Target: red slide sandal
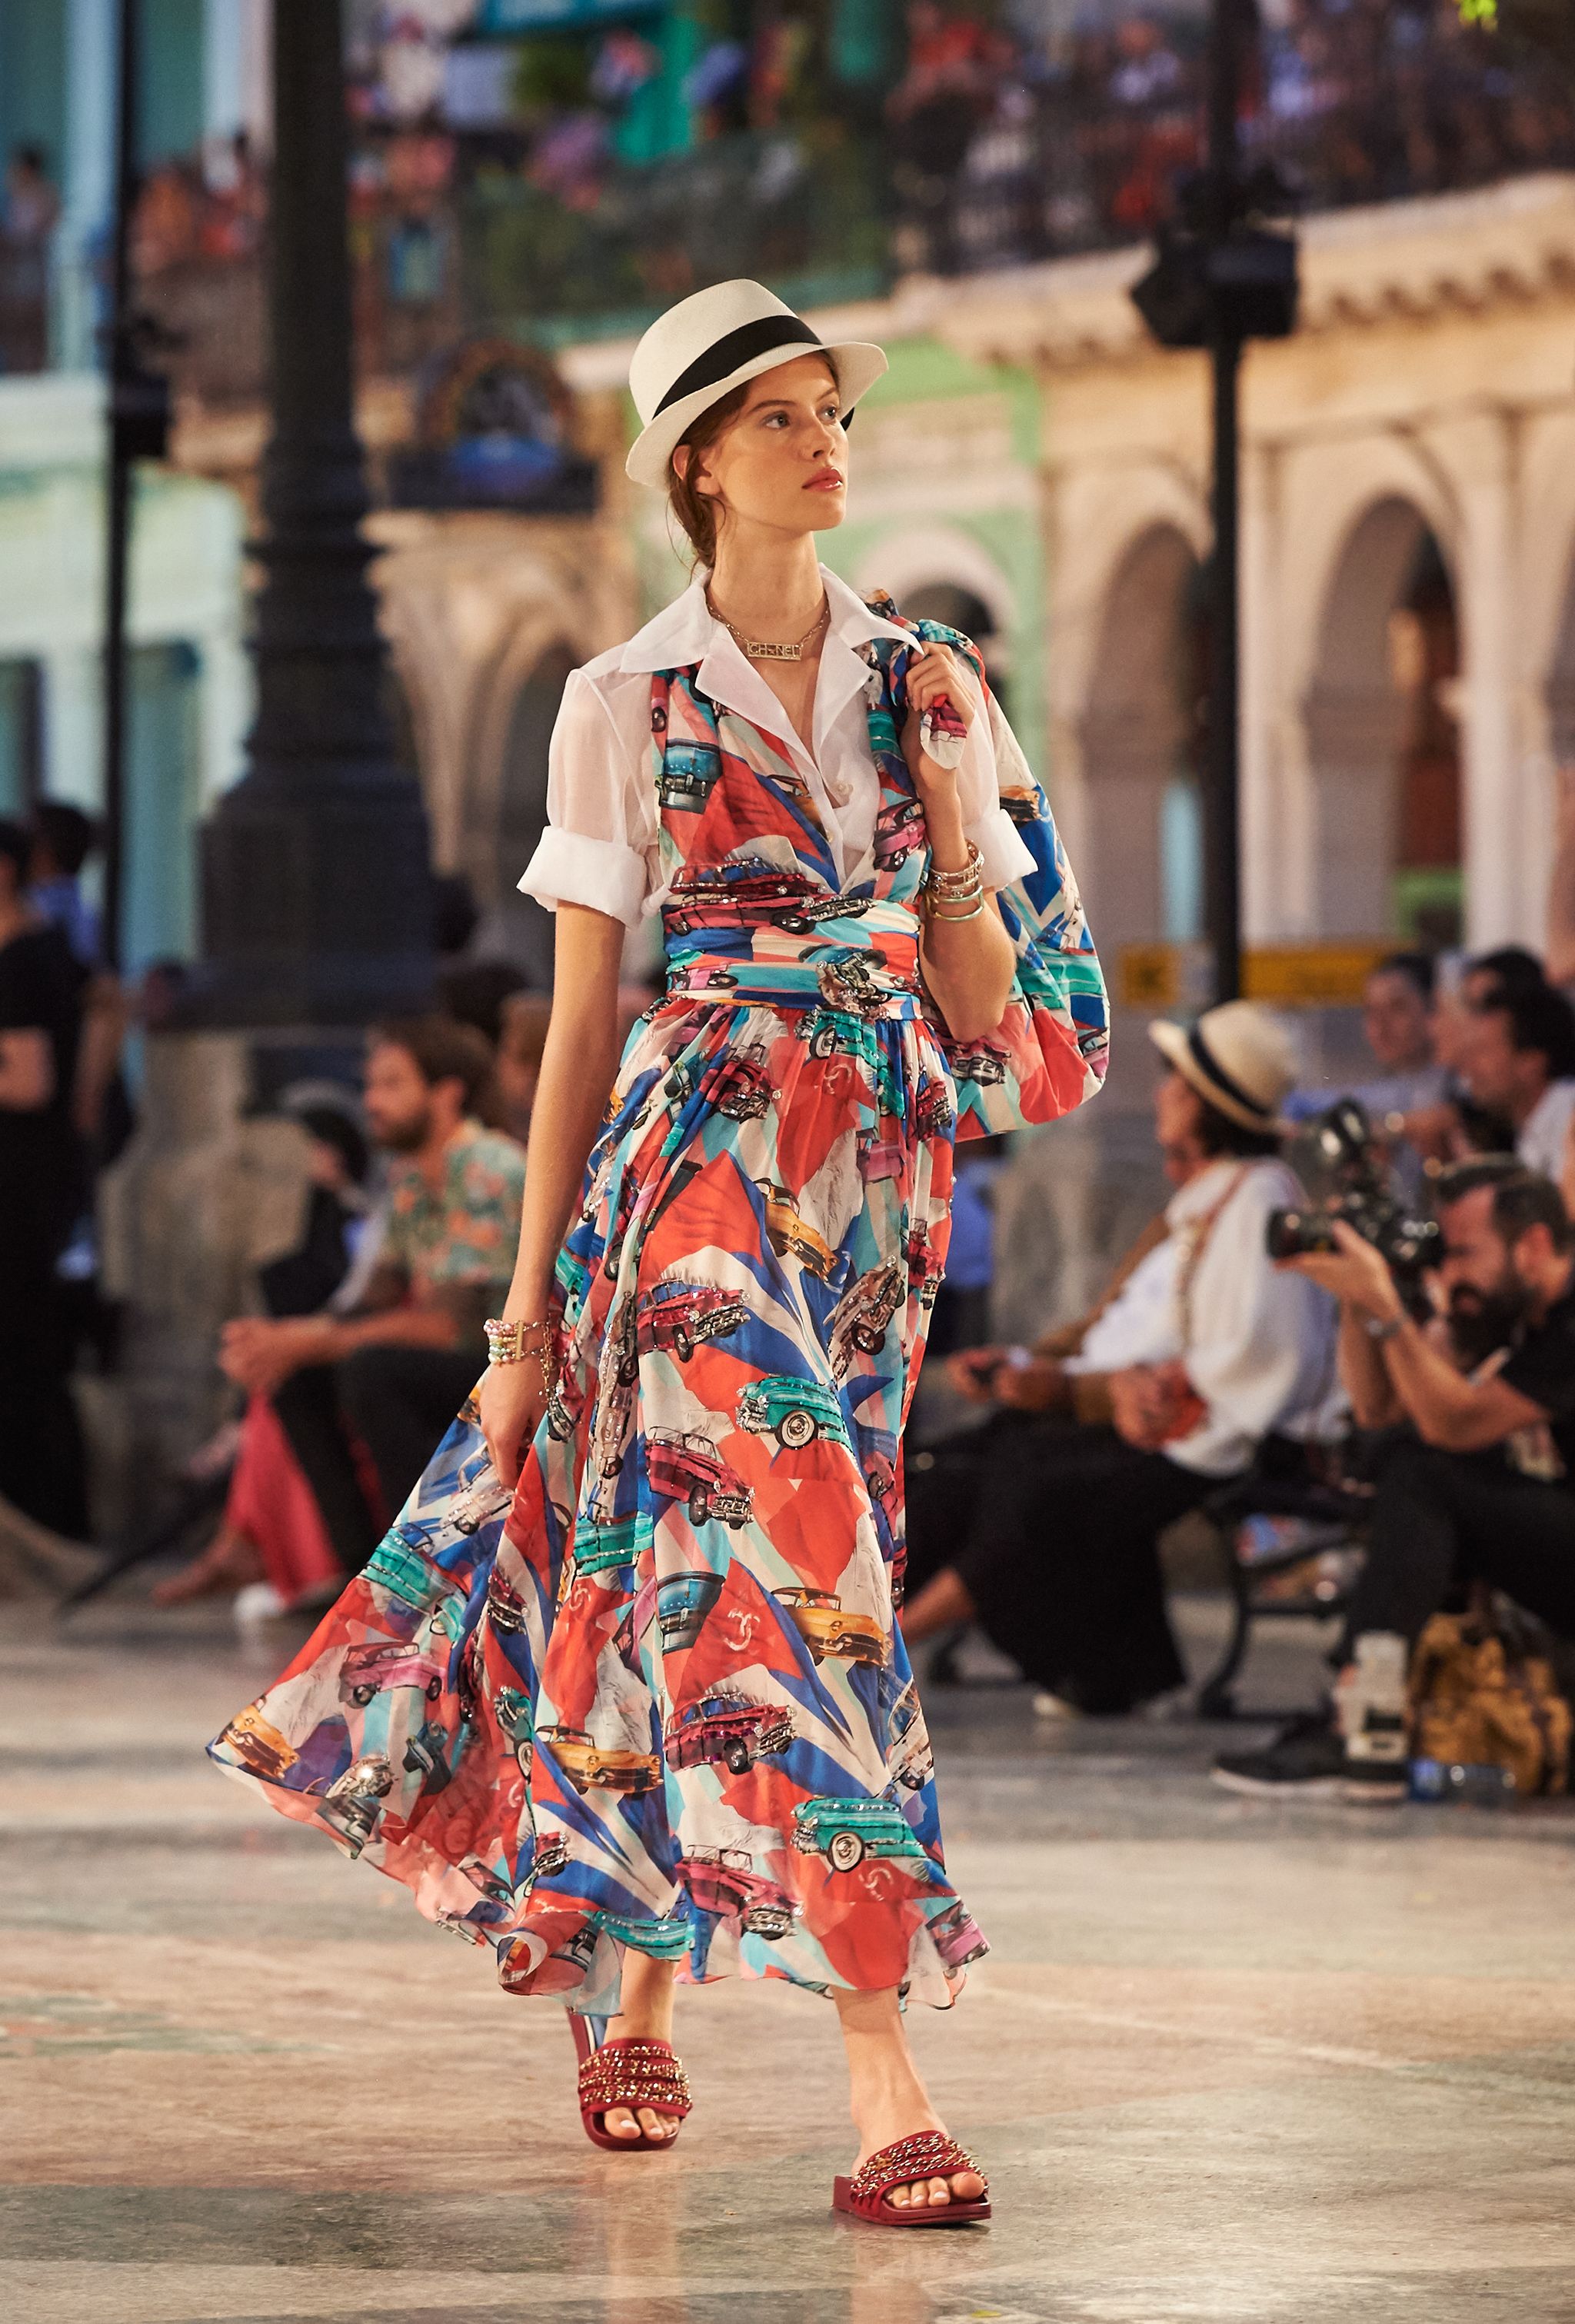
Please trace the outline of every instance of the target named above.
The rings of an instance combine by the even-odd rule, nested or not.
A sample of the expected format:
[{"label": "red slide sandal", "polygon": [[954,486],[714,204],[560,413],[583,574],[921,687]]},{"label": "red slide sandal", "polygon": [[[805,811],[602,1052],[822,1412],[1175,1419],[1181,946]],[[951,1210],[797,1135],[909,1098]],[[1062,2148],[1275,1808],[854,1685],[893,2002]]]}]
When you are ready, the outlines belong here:
[{"label": "red slide sandal", "polygon": [[598,2043],[592,2026],[582,2014],[569,2013],[579,2064],[578,2103],[586,2135],[598,2147],[617,2152],[664,2151],[676,2143],[677,2132],[664,2140],[652,2139],[643,2130],[634,2138],[613,2137],[604,2127],[605,2114],[615,2107],[645,2108],[682,2120],[692,2107],[687,2078],[670,2044],[656,2039],[625,2038]]},{"label": "red slide sandal", "polygon": [[921,2132],[878,2151],[852,2177],[838,2177],[834,2183],[834,2209],[868,2223],[889,2227],[949,2227],[990,2218],[988,2184],[980,2197],[966,2200],[954,2198],[946,2205],[897,2209],[887,2199],[893,2189],[934,2177],[948,2178],[962,2171],[979,2172],[976,2161],[942,2132]]}]

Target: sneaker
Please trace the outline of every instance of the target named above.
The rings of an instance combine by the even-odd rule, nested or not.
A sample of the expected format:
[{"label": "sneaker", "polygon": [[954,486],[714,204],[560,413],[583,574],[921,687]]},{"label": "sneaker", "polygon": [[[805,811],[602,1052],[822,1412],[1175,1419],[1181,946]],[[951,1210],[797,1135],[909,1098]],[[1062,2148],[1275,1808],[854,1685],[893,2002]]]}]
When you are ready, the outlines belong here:
[{"label": "sneaker", "polygon": [[1246,1795],[1381,1802],[1404,1799],[1405,1789],[1404,1766],[1396,1781],[1392,1768],[1356,1770],[1348,1759],[1345,1742],[1328,1710],[1320,1710],[1292,1720],[1269,1745],[1257,1751],[1220,1755],[1211,1770],[1213,1780],[1223,1787]]}]

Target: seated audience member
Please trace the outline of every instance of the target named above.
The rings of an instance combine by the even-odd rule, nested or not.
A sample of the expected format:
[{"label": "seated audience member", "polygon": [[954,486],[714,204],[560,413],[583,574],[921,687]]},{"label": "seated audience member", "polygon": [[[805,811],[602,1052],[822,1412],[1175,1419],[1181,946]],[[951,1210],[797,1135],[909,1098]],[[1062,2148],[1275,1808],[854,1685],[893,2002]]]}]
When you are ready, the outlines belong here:
[{"label": "seated audience member", "polygon": [[[1386,1261],[1346,1225],[1337,1229],[1341,1250],[1284,1263],[1340,1299],[1340,1368],[1357,1423],[1366,1429],[1403,1428],[1380,1472],[1369,1525],[1369,1545],[1335,1657],[1340,1684],[1349,1677],[1363,1633],[1395,1633],[1414,1645],[1428,1619],[1473,1579],[1493,1583],[1565,1637],[1575,1637],[1575,1233],[1556,1185],[1509,1161],[1487,1157],[1458,1165],[1441,1178],[1437,1201],[1445,1253],[1438,1274],[1454,1347],[1442,1351],[1408,1314]],[[1214,1774],[1230,1788],[1272,1793],[1403,1797],[1404,1772],[1386,1769],[1378,1781],[1347,1756],[1333,1702],[1290,1724],[1266,1750],[1221,1757]]]},{"label": "seated audience member", "polygon": [[1431,954],[1399,951],[1380,961],[1365,980],[1362,1015],[1363,1035],[1379,1074],[1340,1091],[1329,1082],[1320,1089],[1299,1089],[1285,1111],[1298,1123],[1322,1112],[1343,1094],[1359,1101],[1377,1130],[1390,1135],[1393,1164],[1409,1199],[1416,1200],[1422,1179],[1424,1153],[1406,1130],[1414,1119],[1423,1130],[1454,1128],[1452,1114],[1435,1122],[1436,1111],[1450,1107],[1450,1072],[1438,1057],[1435,1041],[1435,969]]},{"label": "seated audience member", "polygon": [[[241,1420],[224,1515],[212,1542],[189,1565],[162,1580],[152,1592],[153,1603],[166,1607],[209,1594],[237,1594],[237,1616],[275,1614],[342,1585],[344,1576],[322,1517],[268,1397],[253,1394]],[[367,1223],[363,1189],[371,1157],[358,1125],[344,1106],[309,1092],[299,1102],[284,1102],[310,1139],[309,1204],[304,1231],[298,1247],[259,1269],[259,1287],[270,1317],[309,1315],[325,1307],[347,1308],[353,1255]],[[369,1511],[382,1499],[374,1479],[363,1478]],[[222,1435],[208,1451],[224,1457]]]},{"label": "seated audience member", "polygon": [[81,874],[98,841],[93,819],[69,802],[45,799],[37,805],[32,817],[32,849],[29,864],[29,900],[41,917],[60,928],[80,964],[90,970],[99,966],[103,956],[99,915],[81,891]]},{"label": "seated audience member", "polygon": [[1470,1027],[1461,1045],[1460,1072],[1468,1095],[1475,1107],[1505,1121],[1515,1152],[1525,1167],[1557,1181],[1562,1169],[1571,1115],[1575,1109],[1575,1011],[1562,996],[1544,984],[1523,989],[1501,987],[1472,1010]]},{"label": "seated audience member", "polygon": [[386,1021],[369,1035],[364,1108],[373,1138],[391,1160],[388,1221],[380,1257],[357,1314],[288,1319],[242,1318],[226,1328],[221,1360],[226,1374],[251,1393],[270,1396],[345,1569],[358,1571],[383,1530],[361,1489],[355,1440],[369,1452],[380,1483],[385,1520],[396,1512],[487,1361],[483,1323],[506,1293],[516,1253],[526,1157],[514,1140],[483,1127],[477,1112],[490,1106],[493,1061],[484,1038],[473,1028],[434,1016]]},{"label": "seated audience member", "polygon": [[964,1491],[942,1460],[908,1476],[909,1600],[904,1632],[912,1642],[972,1619],[1059,1703],[1110,1713],[1174,1691],[1185,1678],[1168,1621],[1156,1545],[1159,1533],[1228,1479],[1247,1471],[1270,1432],[1296,1438],[1330,1431],[1334,1385],[1333,1306],[1312,1286],[1276,1270],[1266,1250],[1267,1214],[1303,1199],[1296,1179],[1281,1159],[1276,1111],[1294,1079],[1288,1047],[1266,1010],[1240,1001],[1207,1012],[1191,1034],[1165,1022],[1150,1028],[1170,1067],[1156,1095],[1156,1134],[1175,1194],[1073,1354],[1043,1353],[1021,1365],[998,1349],[953,1360],[956,1374],[970,1370],[1004,1405],[1070,1418],[1012,1427],[1008,1442],[987,1442]]},{"label": "seated audience member", "polygon": [[487,959],[480,961],[465,960],[441,968],[438,979],[438,1003],[443,1014],[480,1031],[495,1051],[502,1036],[503,1015],[511,999],[524,990],[527,981],[522,971],[507,960]]}]

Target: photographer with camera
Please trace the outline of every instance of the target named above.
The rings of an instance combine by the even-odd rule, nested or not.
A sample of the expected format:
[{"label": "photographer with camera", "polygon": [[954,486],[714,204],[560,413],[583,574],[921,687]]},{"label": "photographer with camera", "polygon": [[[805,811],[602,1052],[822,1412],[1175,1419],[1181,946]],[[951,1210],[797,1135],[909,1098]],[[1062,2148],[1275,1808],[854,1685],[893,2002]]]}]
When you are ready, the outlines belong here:
[{"label": "photographer with camera", "polygon": [[1562,1636],[1575,1638],[1575,1234],[1557,1185],[1507,1157],[1482,1157],[1456,1165],[1438,1180],[1439,1244],[1432,1274],[1451,1343],[1446,1350],[1418,1314],[1407,1276],[1344,1219],[1330,1225],[1331,1249],[1306,1250],[1280,1263],[1339,1299],[1340,1371],[1359,1427],[1396,1433],[1372,1502],[1368,1555],[1336,1653],[1336,1700],[1291,1724],[1265,1750],[1221,1757],[1213,1772],[1230,1788],[1272,1794],[1403,1799],[1405,1763],[1377,1765],[1349,1755],[1336,1706],[1341,1687],[1352,1680],[1363,1636],[1396,1633],[1410,1646],[1454,1591],[1472,1579],[1491,1582]]},{"label": "photographer with camera", "polygon": [[1156,1542],[1164,1528],[1249,1467],[1270,1433],[1294,1440],[1328,1434],[1335,1422],[1334,1308],[1315,1288],[1276,1269],[1266,1240],[1268,1219],[1302,1193],[1281,1155],[1277,1111],[1294,1080],[1294,1058],[1275,1020],[1257,1004],[1239,1001],[1208,1011],[1192,1031],[1161,1021],[1149,1028],[1168,1068],[1155,1095],[1156,1137],[1174,1194],[1072,1345],[1051,1334],[1034,1351],[986,1348],[952,1358],[953,1381],[1000,1407],[985,1427],[919,1453],[907,1473],[910,1595],[903,1628],[910,1644],[974,1620],[1045,1694],[1040,1708],[1118,1714],[1173,1692],[1185,1679],[1167,1615]]}]

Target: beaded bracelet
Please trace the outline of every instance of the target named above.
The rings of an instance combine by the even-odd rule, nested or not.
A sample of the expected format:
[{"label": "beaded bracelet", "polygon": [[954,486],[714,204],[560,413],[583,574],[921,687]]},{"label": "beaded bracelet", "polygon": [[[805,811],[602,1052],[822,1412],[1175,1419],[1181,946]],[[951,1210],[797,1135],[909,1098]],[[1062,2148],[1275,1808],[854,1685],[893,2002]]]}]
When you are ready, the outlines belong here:
[{"label": "beaded bracelet", "polygon": [[[504,1320],[488,1318],[484,1326],[487,1341],[489,1366],[513,1364],[535,1356],[539,1366],[544,1395],[550,1397],[554,1386],[553,1361],[556,1354],[552,1323],[549,1318]],[[524,1335],[529,1333],[541,1333],[542,1338],[528,1345]]]}]

